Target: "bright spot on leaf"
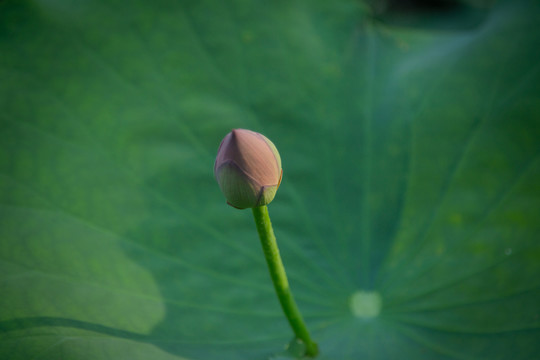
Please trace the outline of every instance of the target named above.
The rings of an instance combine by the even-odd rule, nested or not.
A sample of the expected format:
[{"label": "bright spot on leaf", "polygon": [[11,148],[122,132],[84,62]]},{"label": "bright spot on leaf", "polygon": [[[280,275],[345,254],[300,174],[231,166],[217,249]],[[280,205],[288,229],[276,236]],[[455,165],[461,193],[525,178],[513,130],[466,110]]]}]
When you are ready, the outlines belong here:
[{"label": "bright spot on leaf", "polygon": [[379,293],[375,292],[361,291],[357,291],[351,296],[349,304],[351,311],[356,317],[365,318],[373,318],[378,316],[382,307],[382,299]]}]

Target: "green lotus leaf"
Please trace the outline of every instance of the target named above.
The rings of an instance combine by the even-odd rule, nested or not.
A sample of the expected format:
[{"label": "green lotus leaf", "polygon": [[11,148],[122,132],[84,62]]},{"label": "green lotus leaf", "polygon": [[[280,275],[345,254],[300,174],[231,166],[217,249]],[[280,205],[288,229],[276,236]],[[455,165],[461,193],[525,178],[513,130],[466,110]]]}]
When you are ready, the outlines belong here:
[{"label": "green lotus leaf", "polygon": [[113,1],[0,0],[0,339],[0,359],[48,359],[263,360],[295,356],[286,350],[293,336],[274,294],[251,215],[227,206],[212,173],[219,141],[232,129],[244,128],[265,134],[278,148],[285,169],[282,183],[269,209],[291,287],[323,360],[374,359],[540,359],[540,101],[540,4],[536,1],[500,1],[466,26],[430,26],[466,18],[460,11],[416,14],[414,20],[372,12],[358,1]]}]

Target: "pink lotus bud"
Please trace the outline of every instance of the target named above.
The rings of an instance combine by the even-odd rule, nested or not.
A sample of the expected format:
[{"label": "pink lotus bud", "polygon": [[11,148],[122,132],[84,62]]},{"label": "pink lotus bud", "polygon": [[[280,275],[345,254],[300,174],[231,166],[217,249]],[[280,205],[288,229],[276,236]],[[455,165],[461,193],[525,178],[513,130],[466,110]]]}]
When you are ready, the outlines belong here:
[{"label": "pink lotus bud", "polygon": [[280,155],[272,142],[261,134],[246,129],[235,129],[225,136],[220,145],[214,167],[214,175],[229,205],[240,209],[251,208],[269,204],[273,199],[281,181],[282,172]]}]

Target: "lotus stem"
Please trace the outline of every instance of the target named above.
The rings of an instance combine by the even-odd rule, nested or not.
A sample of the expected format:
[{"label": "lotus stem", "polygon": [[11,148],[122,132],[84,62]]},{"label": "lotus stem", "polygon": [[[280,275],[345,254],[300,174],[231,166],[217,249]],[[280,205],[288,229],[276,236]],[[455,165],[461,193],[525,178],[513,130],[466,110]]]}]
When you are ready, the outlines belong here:
[{"label": "lotus stem", "polygon": [[316,343],[312,341],[308,330],[290,289],[284,266],[282,262],[274,233],[272,227],[267,207],[267,205],[252,208],[257,229],[274,287],[283,310],[295,334],[297,339],[301,340],[306,346],[306,356],[315,357],[318,353],[318,347]]}]

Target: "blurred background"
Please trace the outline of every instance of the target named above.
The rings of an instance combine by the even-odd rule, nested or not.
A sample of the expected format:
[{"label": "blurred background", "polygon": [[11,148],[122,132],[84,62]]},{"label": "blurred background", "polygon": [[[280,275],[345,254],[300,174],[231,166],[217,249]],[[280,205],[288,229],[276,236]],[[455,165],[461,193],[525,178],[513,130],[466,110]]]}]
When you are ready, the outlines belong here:
[{"label": "blurred background", "polygon": [[293,337],[273,290],[250,212],[228,207],[213,177],[213,164],[220,141],[233,127],[258,131],[273,141],[282,156],[283,182],[269,210],[294,295],[324,359],[540,359],[540,244],[540,100],[540,4],[536,1],[317,1],[206,1],[1,0],[0,7],[0,359],[106,359],[273,360],[299,358],[301,350],[287,346]]}]

